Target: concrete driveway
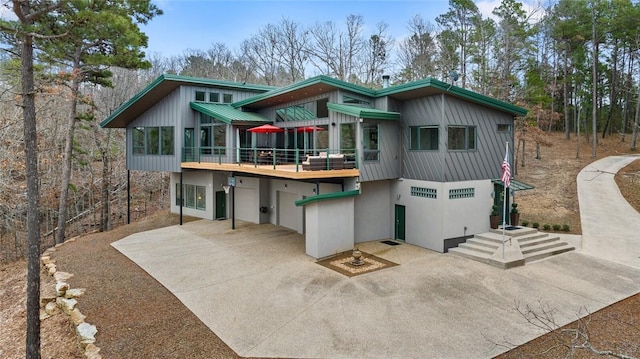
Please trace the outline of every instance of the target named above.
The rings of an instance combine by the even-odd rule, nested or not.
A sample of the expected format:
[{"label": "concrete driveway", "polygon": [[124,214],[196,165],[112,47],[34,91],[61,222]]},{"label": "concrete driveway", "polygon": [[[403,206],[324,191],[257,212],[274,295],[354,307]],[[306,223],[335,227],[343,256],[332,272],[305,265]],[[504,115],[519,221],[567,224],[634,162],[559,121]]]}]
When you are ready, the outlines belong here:
[{"label": "concrete driveway", "polygon": [[[584,223],[583,249],[508,270],[503,270],[457,256],[438,253],[410,245],[391,246],[378,242],[363,243],[360,249],[400,265],[350,278],[319,265],[304,253],[303,235],[272,225],[256,225],[240,222],[232,232],[229,221],[199,221],[133,235],[114,243],[114,247],[139,265],[174,294],[223,340],[241,356],[311,358],[490,358],[508,349],[504,347],[522,344],[544,333],[529,325],[515,310],[518,305],[543,305],[556,310],[555,318],[558,325],[567,323],[640,291],[640,271],[636,254],[640,246],[629,231],[638,231],[630,222],[640,223],[638,212],[628,213],[615,231],[601,237],[599,228],[611,228],[606,224],[610,218],[587,210],[592,207],[604,212],[616,213],[605,206],[622,201],[607,191],[595,196],[594,179],[582,172],[577,178],[582,217],[594,224]],[[590,167],[614,172],[628,161],[622,157],[614,164],[605,159],[602,166],[596,162]],[[599,175],[605,181],[596,185],[600,190],[611,186],[612,176]],[[588,191],[590,197],[586,206],[582,200]]]}]

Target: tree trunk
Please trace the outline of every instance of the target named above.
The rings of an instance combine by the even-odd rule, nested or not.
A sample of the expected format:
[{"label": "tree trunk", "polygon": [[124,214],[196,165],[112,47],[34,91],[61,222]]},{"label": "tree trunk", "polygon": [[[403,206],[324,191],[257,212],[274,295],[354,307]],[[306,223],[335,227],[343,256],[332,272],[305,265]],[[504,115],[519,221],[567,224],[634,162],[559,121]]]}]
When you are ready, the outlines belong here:
[{"label": "tree trunk", "polygon": [[72,168],[73,142],[76,122],[79,87],[82,77],[79,67],[80,49],[77,49],[75,55],[73,75],[71,86],[71,91],[70,112],[68,120],[68,126],[65,141],[65,146],[64,159],[62,165],[62,173],[58,213],[58,222],[56,238],[56,244],[64,243],[65,237],[67,216],[67,204]]},{"label": "tree trunk", "polygon": [[638,91],[638,98],[636,107],[636,111],[634,119],[633,127],[632,132],[632,137],[630,149],[635,152],[637,148],[636,143],[637,145],[638,130],[638,126],[640,114],[640,91]]},{"label": "tree trunk", "polygon": [[593,56],[592,63],[593,68],[592,73],[593,73],[592,94],[592,134],[593,138],[592,145],[592,156],[593,158],[597,157],[597,82],[598,76],[597,76],[598,54],[598,48],[599,44],[597,39],[596,26],[596,17],[595,2],[591,3],[592,9],[592,31],[593,39],[592,58]]},{"label": "tree trunk", "polygon": [[[39,185],[37,143],[37,131],[36,120],[33,57],[32,34],[26,33],[23,38],[21,49],[21,74],[23,107],[25,166],[27,185],[27,229],[28,237],[27,274],[26,343],[26,359],[40,359],[40,323],[39,312],[40,290],[40,229],[39,206]],[[33,19],[24,17],[31,14],[30,1],[20,1],[14,0],[14,9],[21,13],[20,20],[22,25],[28,25],[32,24]]]},{"label": "tree trunk", "polygon": [[[568,66],[569,68],[568,61],[568,49],[565,49],[564,54],[564,77],[563,81],[564,115],[565,131],[564,136],[565,134],[565,139],[569,140],[571,131],[570,125],[569,110],[568,87]],[[564,45],[567,46],[569,45]]]}]

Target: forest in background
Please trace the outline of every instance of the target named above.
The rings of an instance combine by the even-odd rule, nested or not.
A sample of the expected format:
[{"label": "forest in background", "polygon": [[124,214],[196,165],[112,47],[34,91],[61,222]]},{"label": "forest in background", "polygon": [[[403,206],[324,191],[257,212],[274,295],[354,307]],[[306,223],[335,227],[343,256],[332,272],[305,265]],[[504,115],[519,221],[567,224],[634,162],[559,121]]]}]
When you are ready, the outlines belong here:
[{"label": "forest in background", "polygon": [[[40,191],[39,214],[43,248],[89,230],[103,230],[126,222],[127,175],[124,160],[124,131],[117,129],[103,129],[97,124],[160,74],[166,73],[233,81],[282,86],[321,74],[375,89],[382,86],[381,75],[390,75],[393,85],[430,77],[527,108],[530,114],[518,121],[518,135],[540,145],[550,145],[543,133],[562,130],[567,138],[580,132],[590,142],[596,136],[618,135],[634,149],[637,141],[640,70],[638,61],[640,4],[627,0],[565,0],[548,2],[527,13],[519,1],[503,0],[490,17],[483,16],[472,0],[450,0],[448,12],[438,15],[433,24],[418,13],[406,23],[409,36],[401,39],[388,36],[388,23],[367,24],[360,15],[347,15],[343,23],[319,21],[311,27],[286,18],[265,26],[239,44],[212,43],[208,49],[186,49],[181,56],[164,57],[160,54],[145,55],[146,37],[137,26],[161,14],[161,9],[132,7],[120,15],[128,21],[107,23],[110,32],[100,33],[78,21],[79,14],[88,18],[114,10],[109,7],[131,2],[101,0],[92,2],[90,8],[72,7],[62,17],[57,9],[55,25],[38,29],[52,33],[34,40],[38,165]],[[3,20],[1,32],[0,101],[0,260],[10,260],[26,255],[27,193],[20,68],[21,53],[14,20]],[[133,218],[168,204],[168,175],[161,173],[133,173],[131,181]],[[55,233],[61,222],[66,226],[57,240]],[[32,1],[35,7],[56,1]],[[125,57],[113,49],[128,49]],[[10,10],[14,1],[3,1]],[[117,40],[113,34],[128,34]],[[83,31],[64,32],[69,28]]]}]

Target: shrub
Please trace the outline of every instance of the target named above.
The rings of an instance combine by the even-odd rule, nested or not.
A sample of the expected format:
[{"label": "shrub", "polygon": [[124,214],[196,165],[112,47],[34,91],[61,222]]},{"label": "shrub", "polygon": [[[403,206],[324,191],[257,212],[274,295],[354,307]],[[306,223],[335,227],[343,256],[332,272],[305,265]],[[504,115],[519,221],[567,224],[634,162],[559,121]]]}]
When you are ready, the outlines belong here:
[{"label": "shrub", "polygon": [[554,224],[552,227],[554,231],[559,231],[561,229],[561,225],[557,224]]},{"label": "shrub", "polygon": [[570,232],[570,228],[568,224],[564,224],[562,227],[562,231],[568,232],[569,230]]},{"label": "shrub", "polygon": [[551,226],[548,224],[544,224],[543,227],[544,230],[548,230],[547,231],[551,229]]},{"label": "shrub", "polygon": [[528,227],[529,222],[525,220],[524,220],[521,222],[522,226],[526,227],[527,225]]},{"label": "shrub", "polygon": [[533,222],[532,225],[532,227],[537,229],[538,227],[539,229],[540,224],[537,222]]}]

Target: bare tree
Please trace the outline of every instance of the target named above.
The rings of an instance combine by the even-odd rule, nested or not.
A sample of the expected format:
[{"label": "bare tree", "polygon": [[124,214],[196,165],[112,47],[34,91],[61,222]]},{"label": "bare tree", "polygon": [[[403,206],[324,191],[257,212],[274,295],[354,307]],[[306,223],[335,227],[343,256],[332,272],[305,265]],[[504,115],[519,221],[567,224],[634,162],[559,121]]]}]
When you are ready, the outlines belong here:
[{"label": "bare tree", "polygon": [[276,49],[280,55],[281,66],[284,68],[291,83],[304,79],[305,75],[305,68],[308,61],[308,53],[304,50],[308,47],[309,37],[309,32],[303,29],[301,25],[285,17],[280,23],[278,27],[278,40],[276,43]]},{"label": "bare tree", "polygon": [[281,68],[282,56],[277,47],[280,37],[278,28],[271,24],[268,25],[259,30],[257,34],[242,42],[240,47],[243,59],[257,74],[267,85],[276,85]]},{"label": "bare tree", "polygon": [[369,40],[365,44],[365,48],[363,52],[363,58],[362,63],[363,67],[362,82],[366,85],[380,84],[382,75],[384,75],[389,65],[389,60],[391,52],[393,48],[394,41],[388,33],[389,25],[383,22],[381,22],[376,25],[376,32],[370,36]]},{"label": "bare tree", "polygon": [[327,75],[334,76],[343,81],[347,81],[356,75],[356,69],[358,68],[357,59],[361,56],[365,46],[363,41],[362,34],[364,23],[362,16],[356,15],[349,15],[346,20],[346,32],[339,31],[335,23],[331,22],[317,23],[310,31],[313,41],[311,45],[307,50],[310,55],[310,59],[316,68],[322,73]]},{"label": "bare tree", "polygon": [[411,35],[401,42],[398,47],[398,58],[401,69],[398,77],[402,81],[412,81],[435,75],[435,57],[437,48],[434,37],[435,30],[433,25],[417,15],[410,20],[408,27]]}]

